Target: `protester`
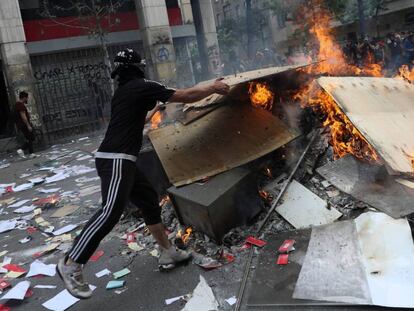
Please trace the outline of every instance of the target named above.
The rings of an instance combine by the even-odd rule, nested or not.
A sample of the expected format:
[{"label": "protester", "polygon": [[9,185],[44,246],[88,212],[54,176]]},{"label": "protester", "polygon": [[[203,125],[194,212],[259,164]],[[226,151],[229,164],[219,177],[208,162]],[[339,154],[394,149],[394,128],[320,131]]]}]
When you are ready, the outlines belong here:
[{"label": "protester", "polygon": [[403,44],[404,51],[405,57],[405,64],[407,64],[410,68],[410,70],[413,66],[414,56],[414,34],[412,33],[411,33],[404,39]]},{"label": "protester", "polygon": [[29,155],[32,155],[34,151],[33,148],[33,143],[35,139],[34,131],[29,112],[28,111],[26,105],[28,101],[29,94],[25,91],[19,92],[19,99],[16,103],[15,108],[15,114],[16,125],[18,129],[23,135],[25,141],[22,147],[18,151],[18,155],[24,156],[23,150],[28,150]]},{"label": "protester", "polygon": [[219,80],[212,83],[195,86],[191,88],[175,90],[155,81],[145,79],[144,63],[139,54],[131,49],[126,49],[118,53],[114,60],[116,68],[110,76],[118,82],[118,87],[111,101],[111,117],[106,134],[96,154],[96,165],[99,177],[101,178],[102,208],[97,211],[85,226],[68,253],[58,263],[57,270],[69,292],[74,296],[80,298],[89,298],[93,294],[88,284],[83,277],[83,267],[95,251],[102,240],[112,229],[120,219],[126,205],[129,200],[141,209],[145,223],[160,247],[159,269],[172,269],[179,263],[190,259],[191,254],[176,248],[169,240],[161,220],[161,211],[158,200],[158,195],[140,170],[138,170],[135,163],[142,144],[144,125],[147,119],[147,113],[157,107],[155,102],[177,102],[188,103],[195,102],[215,93],[224,95],[228,93],[230,87]]}]

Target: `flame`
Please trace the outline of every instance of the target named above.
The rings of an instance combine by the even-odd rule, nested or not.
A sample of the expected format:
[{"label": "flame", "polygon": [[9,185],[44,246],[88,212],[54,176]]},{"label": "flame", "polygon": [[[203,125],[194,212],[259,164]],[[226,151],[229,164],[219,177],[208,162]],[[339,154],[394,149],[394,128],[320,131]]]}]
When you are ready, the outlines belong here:
[{"label": "flame", "polygon": [[157,111],[151,118],[151,129],[157,129],[162,120],[162,116],[160,111]]},{"label": "flame", "polygon": [[264,83],[255,82],[251,82],[250,84],[249,82],[249,90],[250,100],[253,106],[258,107],[260,107],[270,111],[273,107],[274,94],[270,91],[269,87]]},{"label": "flame", "polygon": [[403,66],[399,68],[399,71],[396,77],[401,78],[410,82],[414,82],[414,67],[410,70],[408,66],[406,65],[401,65]]},{"label": "flame", "polygon": [[329,128],[330,132],[330,143],[333,147],[335,160],[348,154],[352,154],[357,158],[371,162],[375,162],[380,159],[375,150],[351,122],[345,114],[341,110],[330,95],[320,88],[316,88],[314,83],[312,87],[308,87],[304,89],[295,96],[296,99],[300,100],[302,106],[310,106],[317,112],[323,114],[323,126]]},{"label": "flame", "polygon": [[259,190],[259,194],[264,201],[270,202],[272,201],[272,197],[270,193],[266,191],[263,190]]},{"label": "flame", "polygon": [[185,232],[185,234],[183,234],[181,229],[178,230],[176,237],[181,239],[185,245],[186,244],[188,243],[190,237],[193,230],[191,227],[188,227]]}]

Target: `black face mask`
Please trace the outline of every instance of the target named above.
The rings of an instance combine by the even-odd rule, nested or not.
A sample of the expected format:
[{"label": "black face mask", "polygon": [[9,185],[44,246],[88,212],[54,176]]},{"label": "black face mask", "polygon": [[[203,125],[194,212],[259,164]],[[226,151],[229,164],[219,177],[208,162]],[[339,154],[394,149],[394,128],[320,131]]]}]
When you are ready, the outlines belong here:
[{"label": "black face mask", "polygon": [[111,74],[111,78],[117,81],[119,85],[122,85],[133,79],[140,78],[145,78],[145,73],[142,67],[143,66],[121,64],[123,65],[118,65],[115,69]]}]

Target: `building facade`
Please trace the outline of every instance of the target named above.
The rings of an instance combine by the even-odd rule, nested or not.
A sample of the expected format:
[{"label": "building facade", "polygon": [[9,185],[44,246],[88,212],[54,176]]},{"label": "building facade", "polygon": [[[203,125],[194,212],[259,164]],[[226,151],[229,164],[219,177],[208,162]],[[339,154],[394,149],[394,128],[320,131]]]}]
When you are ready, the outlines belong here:
[{"label": "building facade", "polygon": [[[0,103],[1,117],[0,137],[13,135],[13,117],[10,112],[19,90],[28,90],[30,94],[29,109],[37,125],[50,141],[68,134],[96,129],[104,124],[109,115],[109,102],[112,95],[113,86],[109,76],[112,65],[110,61],[118,50],[128,47],[134,48],[145,57],[149,76],[171,86],[182,87],[193,85],[195,81],[194,74],[196,63],[194,55],[196,33],[190,0],[138,0],[86,1],[89,6],[101,3],[116,3],[115,9],[102,17],[90,8],[92,13],[86,13],[78,8],[68,6],[68,0],[1,0],[0,5],[0,44],[1,52],[0,93],[2,99]],[[212,40],[210,34],[207,40]]]}]

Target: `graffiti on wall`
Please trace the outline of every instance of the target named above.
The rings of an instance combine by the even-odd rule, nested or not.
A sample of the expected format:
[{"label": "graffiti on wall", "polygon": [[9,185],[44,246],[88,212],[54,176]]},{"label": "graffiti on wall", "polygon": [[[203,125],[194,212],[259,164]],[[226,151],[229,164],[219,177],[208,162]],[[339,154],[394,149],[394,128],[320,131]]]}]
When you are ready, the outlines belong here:
[{"label": "graffiti on wall", "polygon": [[80,76],[87,80],[91,80],[95,81],[100,80],[108,80],[107,71],[108,73],[109,67],[103,62],[92,64],[72,65],[68,65],[64,68],[57,67],[48,69],[39,70],[34,73],[34,76],[37,81],[41,81],[51,79],[58,79],[62,77],[72,76]]}]

